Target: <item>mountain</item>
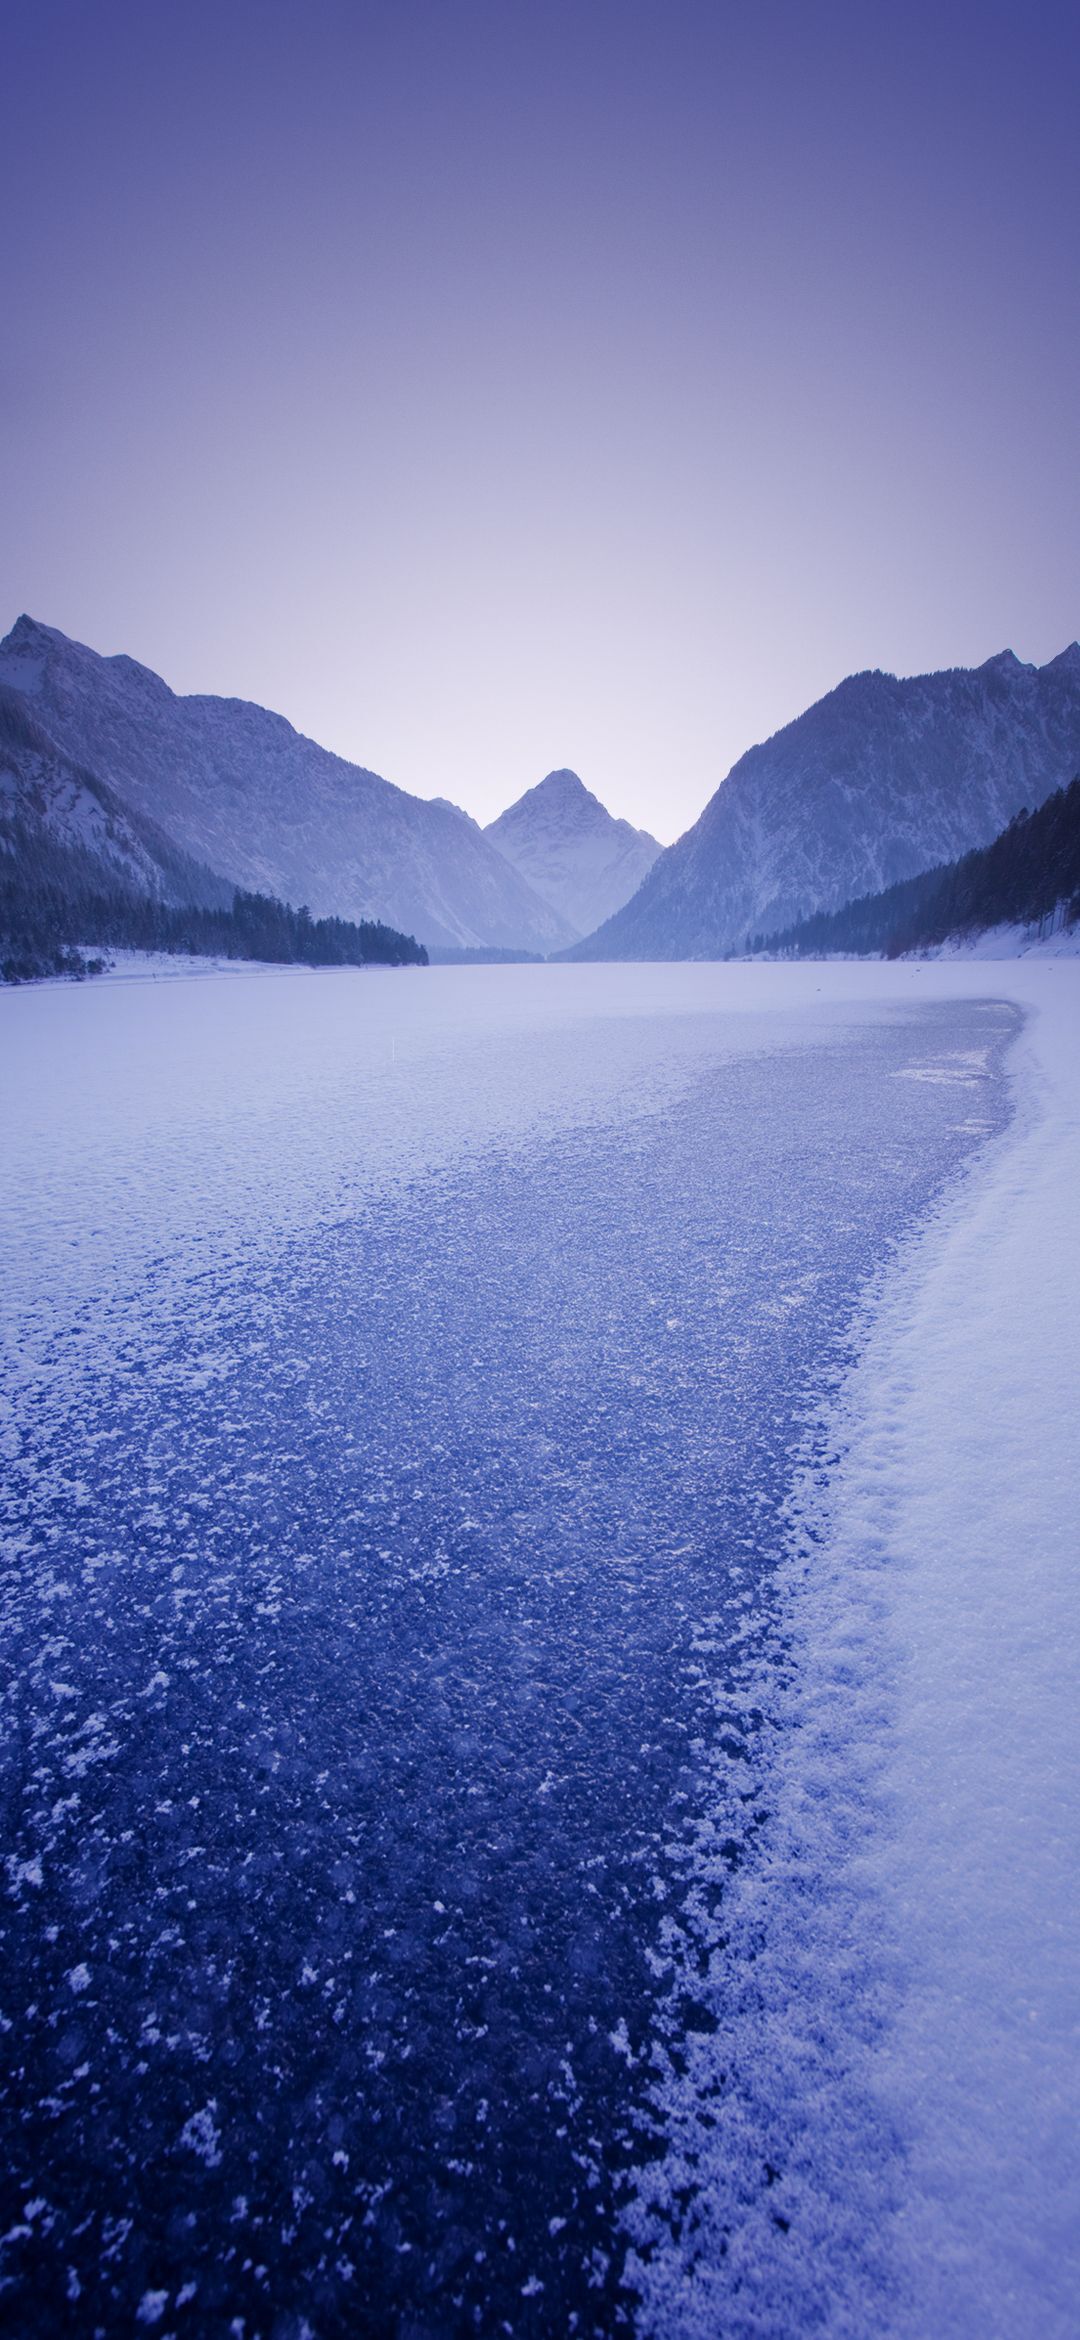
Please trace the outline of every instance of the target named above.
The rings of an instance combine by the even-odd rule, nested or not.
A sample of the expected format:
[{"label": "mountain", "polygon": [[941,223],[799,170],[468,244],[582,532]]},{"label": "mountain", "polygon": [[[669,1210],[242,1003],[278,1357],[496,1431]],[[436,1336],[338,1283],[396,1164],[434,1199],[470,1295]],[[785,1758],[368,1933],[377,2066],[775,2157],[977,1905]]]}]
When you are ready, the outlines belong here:
[{"label": "mountain", "polygon": [[579,937],[587,935],[628,901],[662,850],[648,833],[612,816],[574,772],[562,768],[550,773],[483,830],[486,837]]},{"label": "mountain", "polygon": [[1023,806],[1034,807],[1071,778],[1080,763],[1080,646],[1075,643],[1042,668],[1021,663],[1007,650],[975,670],[955,669],[907,679],[871,671],[850,677],[804,714],[739,760],[691,829],[660,856],[631,901],[567,956],[593,959],[710,957],[741,949],[749,934],[778,930],[988,844]]},{"label": "mountain", "polygon": [[454,946],[493,945],[547,952],[567,942],[570,930],[460,811],[416,798],[298,734],[284,718],[248,702],[205,696],[177,697],[158,676],[125,656],[105,658],[24,615],[0,645],[0,682],[23,696],[29,713],[73,762],[97,774],[130,812],[157,825],[185,852],[244,888],[307,904],[315,914],[382,920],[423,940]]},{"label": "mountain", "polygon": [[429,801],[450,811],[469,824],[474,830],[479,831],[481,824],[470,814],[451,800],[441,795],[437,795]]},{"label": "mountain", "polygon": [[17,875],[22,883],[129,893],[165,905],[193,904],[205,908],[228,907],[234,898],[231,884],[175,845],[156,824],[125,805],[99,777],[67,756],[33,717],[23,694],[0,685],[0,874]]},{"label": "mountain", "polygon": [[91,973],[105,962],[86,958],[83,946],[206,954],[310,965],[424,964],[425,952],[415,941],[379,923],[320,922],[275,900],[237,891],[230,882],[184,853],[155,824],[123,804],[99,777],[64,754],[31,714],[24,695],[0,684],[0,982],[16,982],[46,975]]},{"label": "mountain", "polygon": [[990,845],[830,913],[821,913],[780,933],[753,938],[752,949],[771,955],[820,958],[831,954],[896,956],[936,945],[952,937],[975,935],[999,926],[1028,927],[1048,920],[1069,930],[1080,921],[1080,780],[1077,776],[1068,787],[1056,791],[1033,812],[1021,811]]}]

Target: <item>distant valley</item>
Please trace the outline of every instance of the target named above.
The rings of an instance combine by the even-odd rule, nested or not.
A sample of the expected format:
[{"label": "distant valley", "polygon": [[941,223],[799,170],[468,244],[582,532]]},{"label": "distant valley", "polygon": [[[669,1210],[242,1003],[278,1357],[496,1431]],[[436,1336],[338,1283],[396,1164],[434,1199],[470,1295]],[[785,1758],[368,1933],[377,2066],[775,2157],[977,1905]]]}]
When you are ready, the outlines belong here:
[{"label": "distant valley", "polygon": [[[553,838],[550,798],[545,797],[549,858],[534,885],[518,822],[508,851],[465,814],[445,801],[420,799],[308,740],[279,715],[242,700],[176,695],[157,675],[124,655],[107,658],[24,615],[0,645],[0,684],[10,709],[21,704],[36,741],[31,751],[9,730],[4,742],[5,794],[36,822],[44,817],[55,839],[84,846],[101,832],[101,820],[87,819],[86,789],[108,807],[115,834],[104,857],[115,864],[120,829],[131,831],[121,855],[132,873],[143,850],[131,841],[153,832],[165,854],[202,869],[200,900],[209,878],[308,905],[314,915],[383,920],[426,944],[456,948],[491,946],[547,955],[583,936],[633,891],[657,846],[612,817],[576,782],[585,811],[583,850],[561,884],[551,882]],[[82,773],[81,796],[55,784],[61,765]],[[53,766],[47,815],[42,800],[42,758]],[[154,895],[171,885],[143,869]],[[530,801],[550,788],[547,781],[523,800],[528,825]]]},{"label": "distant valley", "polygon": [[309,908],[314,918],[380,923],[442,956],[523,955],[580,959],[708,958],[741,952],[752,938],[789,928],[986,846],[1022,808],[1035,809],[1080,771],[1080,647],[1075,643],[1040,669],[1003,652],[975,670],[955,669],[902,680],[879,671],[852,676],[734,766],[695,824],[671,848],[609,812],[572,769],[554,769],[485,828],[446,799],[420,799],[300,735],[282,716],[243,700],[179,695],[128,656],[105,657],[24,615],[0,645],[0,853],[7,876],[25,864],[38,887],[116,891],[163,906],[229,907],[236,888]]},{"label": "distant valley", "polygon": [[564,768],[552,772],[485,829],[484,834],[559,917],[584,938],[631,898],[663,849],[649,833],[613,817],[573,771]]},{"label": "distant valley", "polygon": [[153,821],[183,851],[237,885],[308,905],[314,914],[381,919],[421,940],[456,945],[491,943],[548,953],[573,938],[571,932],[466,818],[451,808],[421,800],[304,738],[281,716],[244,701],[174,694],[160,678],[127,657],[106,658],[25,616],[0,645],[0,683],[21,693],[34,720],[59,751],[92,773],[134,814]]}]

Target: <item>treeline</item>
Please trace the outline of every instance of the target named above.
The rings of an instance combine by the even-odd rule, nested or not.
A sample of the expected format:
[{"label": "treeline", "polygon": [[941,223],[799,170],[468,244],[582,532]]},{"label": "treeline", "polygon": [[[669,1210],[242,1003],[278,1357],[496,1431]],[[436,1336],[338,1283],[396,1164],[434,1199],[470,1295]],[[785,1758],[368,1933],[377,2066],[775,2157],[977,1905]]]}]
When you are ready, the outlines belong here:
[{"label": "treeline", "polygon": [[428,954],[431,965],[450,966],[473,966],[531,964],[544,964],[542,956],[525,950],[492,946],[453,947],[428,945]]},{"label": "treeline", "polygon": [[0,855],[0,978],[10,983],[50,974],[83,975],[100,972],[105,962],[97,953],[117,948],[321,967],[379,965],[427,965],[427,952],[416,941],[379,922],[312,917],[306,908],[296,909],[268,896],[236,890],[230,906],[175,906],[118,888],[104,891],[99,884],[65,884],[61,876],[28,878],[12,856]]},{"label": "treeline", "polygon": [[822,957],[834,953],[894,957],[1004,924],[1030,925],[1059,913],[1067,927],[1080,919],[1080,776],[1056,792],[1034,812],[1021,811],[990,845],[872,895],[862,896],[834,912],[820,913],[776,933],[749,938],[745,949],[751,955]]}]

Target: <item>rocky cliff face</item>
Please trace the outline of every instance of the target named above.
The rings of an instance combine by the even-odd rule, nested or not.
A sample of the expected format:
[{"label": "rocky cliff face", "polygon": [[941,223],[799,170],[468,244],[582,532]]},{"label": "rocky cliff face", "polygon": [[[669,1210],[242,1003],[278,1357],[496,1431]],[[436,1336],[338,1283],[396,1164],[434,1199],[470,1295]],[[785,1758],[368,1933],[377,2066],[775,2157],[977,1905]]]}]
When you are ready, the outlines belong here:
[{"label": "rocky cliff face", "polygon": [[485,829],[486,836],[578,937],[586,935],[629,900],[662,850],[654,837],[613,816],[571,770],[554,770]]},{"label": "rocky cliff face", "polygon": [[631,902],[571,953],[580,958],[708,957],[739,949],[750,934],[777,930],[819,910],[829,910],[989,842],[1024,805],[1032,809],[1080,769],[1080,645],[1074,644],[1042,668],[1023,664],[1008,650],[975,670],[956,669],[905,680],[875,671],[852,676],[776,736],[742,756],[691,829],[658,859]]},{"label": "rocky cliff face", "polygon": [[248,702],[205,696],[179,697],[155,674],[125,656],[105,658],[24,615],[0,645],[0,682],[23,695],[29,712],[69,758],[96,774],[122,803],[163,830],[184,852],[244,887],[271,893],[323,915],[381,919],[424,941],[461,946],[489,944],[546,952],[565,943],[571,930],[466,818],[452,808],[418,799],[298,734],[284,718]]}]

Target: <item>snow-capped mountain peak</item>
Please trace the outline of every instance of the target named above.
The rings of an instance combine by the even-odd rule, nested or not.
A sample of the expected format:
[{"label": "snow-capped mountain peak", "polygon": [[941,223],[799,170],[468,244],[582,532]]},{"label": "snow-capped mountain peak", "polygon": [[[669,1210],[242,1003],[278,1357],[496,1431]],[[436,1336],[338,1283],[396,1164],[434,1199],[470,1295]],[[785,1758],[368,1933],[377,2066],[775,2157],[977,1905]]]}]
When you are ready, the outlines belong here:
[{"label": "snow-capped mountain peak", "polygon": [[614,818],[571,768],[561,767],[550,772],[485,829],[484,834],[545,901],[581,936],[628,901],[661,850],[656,840],[624,820]]}]

